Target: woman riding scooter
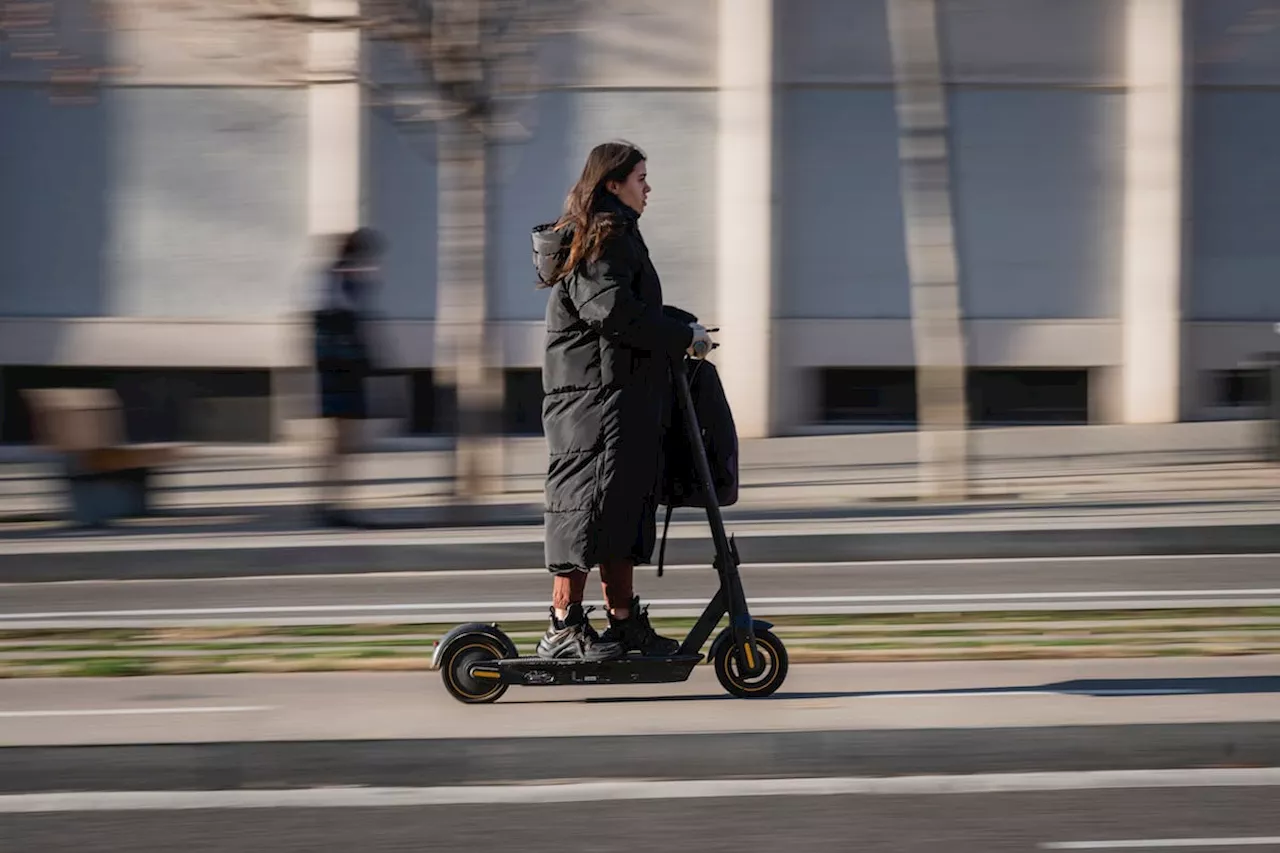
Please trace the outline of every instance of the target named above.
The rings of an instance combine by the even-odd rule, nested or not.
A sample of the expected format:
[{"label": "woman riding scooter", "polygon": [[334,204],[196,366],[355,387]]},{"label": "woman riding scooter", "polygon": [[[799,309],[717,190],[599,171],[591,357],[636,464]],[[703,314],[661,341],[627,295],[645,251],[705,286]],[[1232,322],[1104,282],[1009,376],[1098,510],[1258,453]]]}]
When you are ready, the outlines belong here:
[{"label": "woman riding scooter", "polygon": [[[645,656],[675,655],[680,643],[656,634],[633,588],[634,566],[650,562],[656,542],[656,495],[661,467],[661,439],[672,415],[671,362],[686,353],[699,358],[712,349],[708,331],[678,311],[664,309],[661,285],[638,226],[650,189],[644,152],[627,142],[611,142],[594,147],[557,223],[534,233],[535,263],[542,287],[549,288],[543,373],[543,425],[550,452],[544,517],[546,565],[555,578],[550,624],[536,651],[539,657],[608,660],[636,651]],[[609,625],[603,636],[594,631],[583,603],[589,570],[599,565]]]}]

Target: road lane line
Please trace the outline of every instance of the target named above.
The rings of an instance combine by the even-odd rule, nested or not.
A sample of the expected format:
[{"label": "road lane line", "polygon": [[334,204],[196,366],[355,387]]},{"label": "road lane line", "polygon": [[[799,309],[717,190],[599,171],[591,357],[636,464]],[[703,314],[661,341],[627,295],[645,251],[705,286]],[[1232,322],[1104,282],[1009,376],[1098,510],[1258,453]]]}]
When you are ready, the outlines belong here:
[{"label": "road lane line", "polygon": [[1143,839],[1103,841],[1053,842],[1039,845],[1044,849],[1068,850],[1107,849],[1152,849],[1230,847],[1257,846],[1280,846],[1280,835],[1267,837],[1159,839]]},{"label": "road lane line", "polygon": [[273,706],[197,706],[193,707],[136,708],[70,709],[46,709],[19,711],[0,711],[0,718],[92,717],[101,716],[204,714],[257,712],[275,710]]},{"label": "road lane line", "polygon": [[332,787],[301,789],[51,793],[0,795],[0,813],[204,810],[282,808],[373,808],[477,804],[571,803],[630,800],[676,800],[770,796],[936,795],[1078,790],[1280,786],[1280,768],[1194,769],[1025,773],[899,777],[858,777],[644,781],[591,781],[567,783],[405,788],[371,787]]}]

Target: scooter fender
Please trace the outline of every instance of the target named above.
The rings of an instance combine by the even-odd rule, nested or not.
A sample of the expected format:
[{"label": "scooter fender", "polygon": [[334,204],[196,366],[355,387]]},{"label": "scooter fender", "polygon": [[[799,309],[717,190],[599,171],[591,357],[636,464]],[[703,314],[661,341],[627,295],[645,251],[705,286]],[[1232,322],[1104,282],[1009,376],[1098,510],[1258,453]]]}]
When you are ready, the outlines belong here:
[{"label": "scooter fender", "polygon": [[[733,633],[731,629],[725,629],[714,639],[708,653],[706,661],[714,661],[722,646],[733,643]],[[752,618],[753,632],[771,629],[774,624],[767,621]]]},{"label": "scooter fender", "polygon": [[445,656],[450,647],[469,637],[484,636],[497,640],[505,650],[505,657],[518,657],[518,651],[513,641],[493,623],[467,623],[454,627],[438,640],[433,653],[430,666],[430,670],[438,670],[441,661]]}]

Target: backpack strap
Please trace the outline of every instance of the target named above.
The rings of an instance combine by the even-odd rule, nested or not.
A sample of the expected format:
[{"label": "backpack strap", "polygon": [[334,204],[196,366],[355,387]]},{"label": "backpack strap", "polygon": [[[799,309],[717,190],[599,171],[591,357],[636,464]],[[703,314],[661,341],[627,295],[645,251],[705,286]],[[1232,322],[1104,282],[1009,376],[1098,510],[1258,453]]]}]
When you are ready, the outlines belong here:
[{"label": "backpack strap", "polygon": [[673,513],[673,507],[668,503],[666,510],[662,539],[661,538],[657,570],[657,576],[662,577],[664,573],[664,564],[665,550],[671,518]]}]

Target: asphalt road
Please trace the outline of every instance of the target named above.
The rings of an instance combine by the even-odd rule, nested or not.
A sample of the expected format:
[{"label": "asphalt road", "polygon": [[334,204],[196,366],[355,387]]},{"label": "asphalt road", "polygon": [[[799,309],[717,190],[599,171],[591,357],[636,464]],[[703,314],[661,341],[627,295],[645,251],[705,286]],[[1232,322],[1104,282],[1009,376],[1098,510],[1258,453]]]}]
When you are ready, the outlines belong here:
[{"label": "asphalt road", "polygon": [[[386,672],[201,675],[103,679],[14,679],[0,689],[0,746],[128,745],[274,742],[507,740],[506,756],[523,754],[530,742],[557,736],[598,739],[745,733],[830,732],[1016,727],[1110,726],[1273,723],[1280,721],[1280,656],[1245,657],[827,664],[794,666],[778,693],[766,701],[730,700],[708,665],[697,668],[688,682],[663,685],[512,688],[495,704],[478,708],[456,702],[445,692],[440,672]],[[659,747],[655,741],[639,754],[644,761],[697,759],[700,773],[710,772],[724,746],[688,745]],[[489,782],[499,766],[492,755],[471,768]],[[865,750],[854,749],[837,760],[866,761]],[[1116,761],[1127,745],[1118,741],[1107,748]],[[444,745],[426,748],[427,755],[443,755]],[[832,744],[818,753],[838,757]]]},{"label": "asphalt road", "polygon": [[[835,520],[772,519],[730,525],[747,563],[1077,557],[1252,554],[1280,552],[1280,528],[1274,503],[1254,511],[1210,506],[1144,511],[1130,507],[1096,506],[1066,512],[1060,507],[1025,508],[1016,512],[954,516],[938,510],[928,518],[896,517],[886,509],[884,517]],[[543,532],[537,526],[433,530],[323,531],[258,533],[229,531],[204,533],[115,531],[107,535],[76,533],[56,535],[37,529],[0,539],[0,582],[46,583],[92,579],[147,580],[466,570],[518,569],[543,565]],[[709,565],[715,553],[704,522],[674,524],[666,555],[668,563]]]},{"label": "asphalt road", "polygon": [[[760,616],[800,612],[1057,609],[1280,604],[1280,554],[1138,557],[747,564],[741,568],[753,612]],[[0,584],[0,628],[46,626],[226,622],[461,621],[469,619],[542,619],[549,599],[550,579],[542,568],[405,573],[136,581],[91,581],[38,584]],[[675,566],[660,580],[646,567],[638,570],[637,587],[656,613],[697,613],[716,588],[715,574],[704,566]],[[594,582],[588,588],[589,601],[601,598]]]},{"label": "asphalt road", "polygon": [[604,849],[707,853],[715,851],[786,850],[795,853],[857,850],[902,853],[1017,853],[1060,849],[1237,849],[1280,850],[1280,819],[1274,787],[1219,789],[1056,790],[987,794],[736,797],[512,805],[457,805],[390,808],[264,808],[245,810],[145,811],[4,815],[0,823],[0,850],[51,853],[173,853],[269,851],[285,853],[481,850],[559,853]]}]

